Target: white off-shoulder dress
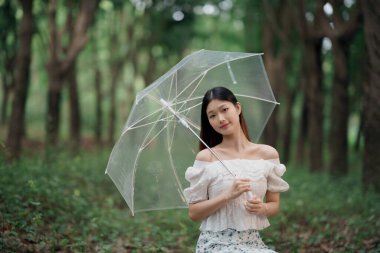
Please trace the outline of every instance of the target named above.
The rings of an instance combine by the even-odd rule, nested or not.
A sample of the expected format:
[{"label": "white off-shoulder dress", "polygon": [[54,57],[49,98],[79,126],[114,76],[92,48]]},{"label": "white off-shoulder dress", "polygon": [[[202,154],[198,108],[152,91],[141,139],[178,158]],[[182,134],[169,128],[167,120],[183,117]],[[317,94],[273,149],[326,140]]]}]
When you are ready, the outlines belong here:
[{"label": "white off-shoulder dress", "polygon": [[[201,232],[196,247],[196,252],[248,252],[269,253],[275,252],[266,246],[261,239],[258,231],[268,227],[270,224],[266,216],[256,215],[250,213],[245,210],[244,203],[247,198],[247,194],[243,194],[230,202],[202,221],[200,228]],[[222,160],[236,177],[247,178],[252,179],[252,193],[263,200],[267,191],[274,192],[283,192],[289,190],[289,185],[281,177],[286,170],[285,166],[277,160],[262,160],[235,159],[233,160]],[[188,168],[185,175],[186,179],[190,182],[190,186],[184,190],[185,198],[189,204],[199,202],[216,197],[226,189],[231,186],[235,177],[225,169],[219,161],[209,162],[205,162],[196,160],[193,166]]]}]

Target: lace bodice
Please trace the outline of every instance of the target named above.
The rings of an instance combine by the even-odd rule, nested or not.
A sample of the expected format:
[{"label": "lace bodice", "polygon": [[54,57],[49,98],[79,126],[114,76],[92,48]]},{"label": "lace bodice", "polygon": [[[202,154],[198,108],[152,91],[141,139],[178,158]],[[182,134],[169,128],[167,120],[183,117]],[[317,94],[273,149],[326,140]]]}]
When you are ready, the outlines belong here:
[{"label": "lace bodice", "polygon": [[[185,197],[188,203],[195,203],[216,197],[227,188],[231,186],[235,177],[225,169],[219,161],[209,162],[195,161],[193,166],[188,168],[185,175],[186,179],[190,182],[190,186],[184,190]],[[276,192],[283,192],[289,190],[289,185],[281,177],[286,170],[285,166],[279,163],[279,160],[257,160],[238,159],[234,160],[224,160],[225,165],[238,177],[252,178],[252,190],[255,195],[263,199],[267,191]],[[251,229],[262,230],[270,225],[267,217],[263,216],[254,215],[246,211],[244,205],[247,195],[243,194],[239,197],[232,200],[213,214],[203,220],[200,229],[202,231],[221,231],[225,229],[230,228],[240,231]]]}]

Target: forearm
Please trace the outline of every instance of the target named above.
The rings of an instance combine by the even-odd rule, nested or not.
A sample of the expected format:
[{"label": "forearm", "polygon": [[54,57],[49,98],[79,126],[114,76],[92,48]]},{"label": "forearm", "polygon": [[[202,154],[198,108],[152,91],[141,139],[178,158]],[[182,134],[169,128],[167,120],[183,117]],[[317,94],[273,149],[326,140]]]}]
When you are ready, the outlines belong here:
[{"label": "forearm", "polygon": [[267,202],[265,203],[266,207],[265,214],[268,218],[269,217],[276,215],[279,211],[280,207],[280,203],[278,202]]},{"label": "forearm", "polygon": [[189,204],[189,216],[192,220],[196,221],[205,219],[206,218],[215,212],[222,207],[226,205],[229,200],[229,199],[226,194],[220,194],[220,195],[212,199],[207,200],[197,203],[193,204]]}]

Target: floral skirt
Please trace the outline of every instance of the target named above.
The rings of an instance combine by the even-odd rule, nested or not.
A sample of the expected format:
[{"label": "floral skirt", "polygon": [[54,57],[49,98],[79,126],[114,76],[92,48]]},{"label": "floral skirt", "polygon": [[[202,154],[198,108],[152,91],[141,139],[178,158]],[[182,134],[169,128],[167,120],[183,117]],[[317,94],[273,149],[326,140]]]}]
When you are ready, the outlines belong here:
[{"label": "floral skirt", "polygon": [[253,230],[239,231],[232,229],[228,229],[216,232],[208,231],[203,231],[200,235],[196,247],[196,253],[209,253],[216,252],[220,253],[225,252],[232,253],[236,252],[251,253],[276,253],[264,244],[257,230]]}]

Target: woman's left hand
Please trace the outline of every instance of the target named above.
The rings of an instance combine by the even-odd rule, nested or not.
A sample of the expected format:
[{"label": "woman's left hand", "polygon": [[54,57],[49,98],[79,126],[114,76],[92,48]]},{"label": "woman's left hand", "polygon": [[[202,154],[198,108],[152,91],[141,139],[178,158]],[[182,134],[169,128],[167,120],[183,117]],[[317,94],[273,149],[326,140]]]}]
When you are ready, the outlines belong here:
[{"label": "woman's left hand", "polygon": [[251,199],[246,201],[245,203],[245,207],[247,211],[253,214],[258,215],[266,215],[267,208],[266,207],[266,203],[265,203],[259,198],[255,196]]}]

